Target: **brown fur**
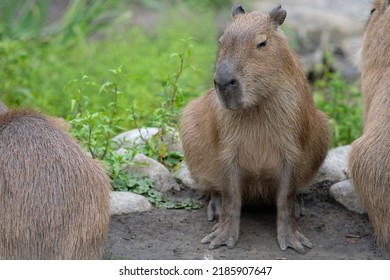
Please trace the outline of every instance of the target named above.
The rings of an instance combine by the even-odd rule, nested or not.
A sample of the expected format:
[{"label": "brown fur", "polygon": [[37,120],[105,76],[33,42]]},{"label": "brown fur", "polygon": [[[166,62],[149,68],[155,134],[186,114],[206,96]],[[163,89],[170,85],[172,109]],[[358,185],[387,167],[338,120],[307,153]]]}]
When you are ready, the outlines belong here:
[{"label": "brown fur", "polygon": [[[61,129],[65,132],[69,132],[71,128],[71,126],[65,119],[58,117],[49,117],[49,120],[56,126]],[[0,102],[0,114],[8,111],[9,110],[7,106],[1,101]]]},{"label": "brown fur", "polygon": [[284,251],[288,246],[302,253],[312,245],[298,230],[294,213],[296,193],[302,190],[309,184],[325,157],[328,149],[328,125],[326,116],[315,108],[302,65],[278,27],[284,21],[285,11],[278,7],[269,14],[261,11],[243,14],[236,6],[233,10],[234,20],[226,29],[220,40],[220,46],[215,69],[215,88],[190,103],[183,113],[181,125],[181,136],[186,159],[190,171],[201,189],[212,192],[211,206],[209,206],[209,218],[213,217],[212,209],[217,205],[215,197],[220,192],[222,203],[219,223],[214,227],[215,231],[203,239],[202,243],[210,243],[210,249],[226,244],[230,248],[234,247],[239,235],[239,224],[242,201],[264,201],[277,204],[277,233],[280,246]]},{"label": "brown fur", "polygon": [[381,248],[390,250],[390,125],[390,52],[390,37],[388,32],[390,28],[390,14],[389,1],[378,0],[374,2],[372,13],[365,31],[361,53],[361,67],[362,73],[361,78],[362,90],[364,98],[364,131],[362,136],[353,143],[349,161],[350,171],[356,190],[360,197],[363,204],[367,210],[375,231],[376,241]]},{"label": "brown fur", "polygon": [[0,259],[98,259],[102,257],[109,219],[109,204],[110,182],[103,168],[83,152],[71,137],[58,128],[46,117],[38,113],[27,110],[11,110],[0,115]]}]

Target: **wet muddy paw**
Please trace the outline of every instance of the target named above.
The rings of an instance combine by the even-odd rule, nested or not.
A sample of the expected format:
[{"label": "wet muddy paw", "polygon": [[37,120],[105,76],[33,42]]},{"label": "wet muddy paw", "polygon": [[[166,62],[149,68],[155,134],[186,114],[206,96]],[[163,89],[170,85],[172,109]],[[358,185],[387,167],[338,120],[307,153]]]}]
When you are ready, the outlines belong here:
[{"label": "wet muddy paw", "polygon": [[201,240],[201,243],[205,244],[209,243],[209,249],[214,249],[219,247],[223,245],[226,245],[229,249],[234,248],[235,245],[238,239],[238,228],[233,227],[225,224],[224,226],[219,224],[217,224],[215,230],[211,233]]},{"label": "wet muddy paw", "polygon": [[311,249],[313,246],[311,242],[302,234],[297,230],[293,233],[292,232],[288,233],[286,232],[279,235],[278,233],[278,239],[281,250],[285,250],[289,247],[293,249],[299,253],[304,254],[308,252],[308,249]]}]

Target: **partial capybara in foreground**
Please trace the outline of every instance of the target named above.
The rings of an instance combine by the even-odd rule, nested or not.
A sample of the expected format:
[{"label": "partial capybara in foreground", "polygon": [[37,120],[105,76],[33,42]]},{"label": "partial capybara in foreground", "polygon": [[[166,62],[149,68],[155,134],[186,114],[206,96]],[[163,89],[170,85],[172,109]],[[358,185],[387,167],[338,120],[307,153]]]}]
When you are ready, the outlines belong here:
[{"label": "partial capybara in foreground", "polygon": [[181,124],[181,137],[186,160],[191,173],[201,189],[211,193],[211,204],[208,209],[209,218],[214,216],[219,195],[222,201],[219,223],[214,227],[214,231],[203,239],[201,243],[209,243],[210,250],[224,244],[233,249],[238,238],[242,202],[257,202],[277,203],[277,237],[281,249],[285,250],[290,247],[301,253],[312,247],[311,243],[298,228],[295,215],[296,193],[302,190],[309,184],[327,154],[329,133],[327,117],[316,109],[304,71],[298,57],[289,46],[285,37],[278,27],[285,21],[286,11],[279,6],[269,13],[257,11],[246,14],[239,3],[233,7],[232,13],[234,20],[226,29],[220,39],[220,46],[215,67],[214,83],[215,87],[190,103],[183,112]]},{"label": "partial capybara in foreground", "polygon": [[[68,132],[70,131],[71,125],[62,118],[58,117],[49,117],[49,120],[56,126],[62,129],[63,131]],[[5,112],[9,110],[7,106],[1,101],[0,102],[0,114]]]},{"label": "partial capybara in foreground", "polygon": [[354,142],[350,153],[349,166],[351,176],[356,190],[364,206],[368,212],[369,218],[373,225],[377,244],[384,250],[390,251],[390,78],[390,14],[389,1],[375,0],[365,31],[361,52],[361,82],[364,101],[364,131],[361,137]]},{"label": "partial capybara in foreground", "polygon": [[36,112],[28,110],[10,110],[0,115],[0,259],[97,259],[102,258],[105,239],[108,231],[110,182],[103,168],[86,154],[81,149],[72,138],[55,125],[46,117]]}]

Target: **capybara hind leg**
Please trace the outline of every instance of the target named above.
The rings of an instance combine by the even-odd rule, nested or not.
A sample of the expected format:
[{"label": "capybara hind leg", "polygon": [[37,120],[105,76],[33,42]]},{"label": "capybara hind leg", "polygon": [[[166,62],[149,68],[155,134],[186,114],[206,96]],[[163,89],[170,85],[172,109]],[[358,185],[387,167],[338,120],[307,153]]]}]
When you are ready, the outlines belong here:
[{"label": "capybara hind leg", "polygon": [[210,199],[208,204],[207,213],[208,221],[210,221],[219,220],[219,219],[221,212],[221,196],[219,192],[212,191],[210,194]]},{"label": "capybara hind leg", "polygon": [[297,194],[295,208],[295,216],[297,219],[305,215],[305,209],[303,197],[299,194]]}]

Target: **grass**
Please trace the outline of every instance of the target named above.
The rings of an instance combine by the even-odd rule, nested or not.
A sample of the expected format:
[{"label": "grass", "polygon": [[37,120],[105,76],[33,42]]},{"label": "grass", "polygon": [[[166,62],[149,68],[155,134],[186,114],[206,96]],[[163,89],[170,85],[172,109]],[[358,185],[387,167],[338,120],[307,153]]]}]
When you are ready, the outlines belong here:
[{"label": "grass", "polygon": [[[359,81],[348,83],[342,79],[339,73],[330,72],[328,66],[324,64],[322,78],[316,81],[313,86],[313,94],[317,107],[327,115],[330,121],[331,133],[331,147],[336,147],[350,144],[361,135],[363,129],[362,124],[362,115],[363,103],[362,96],[359,85]],[[329,57],[330,61],[333,58]]]},{"label": "grass", "polygon": [[0,91],[3,95],[4,101],[11,106],[35,106],[50,114],[66,117],[70,113],[71,102],[78,89],[76,84],[72,82],[86,75],[94,82],[86,85],[85,94],[89,97],[92,108],[97,109],[105,106],[109,100],[104,96],[97,94],[99,89],[93,84],[102,84],[111,77],[108,69],[113,69],[122,64],[123,73],[122,102],[129,106],[136,100],[139,108],[143,108],[142,116],[145,121],[152,111],[159,106],[160,97],[164,95],[164,87],[169,79],[169,75],[175,71],[178,63],[178,58],[171,55],[181,48],[183,38],[192,38],[193,50],[191,63],[196,70],[183,73],[182,86],[186,99],[194,98],[211,85],[212,66],[216,50],[215,37],[216,32],[213,22],[212,12],[203,12],[201,18],[184,5],[176,8],[163,11],[163,19],[152,36],[147,35],[142,29],[129,25],[127,29],[119,33],[114,29],[105,31],[103,39],[89,39],[81,40],[77,37],[68,36],[68,44],[61,44],[65,35],[54,36],[50,39],[38,37],[38,39],[26,41],[22,35],[19,39],[5,38],[0,42],[0,69],[4,74],[0,76]]}]

